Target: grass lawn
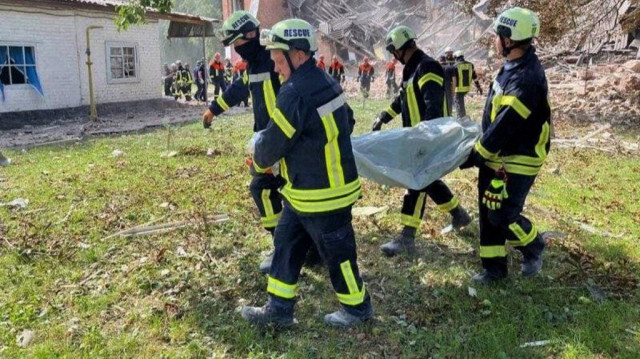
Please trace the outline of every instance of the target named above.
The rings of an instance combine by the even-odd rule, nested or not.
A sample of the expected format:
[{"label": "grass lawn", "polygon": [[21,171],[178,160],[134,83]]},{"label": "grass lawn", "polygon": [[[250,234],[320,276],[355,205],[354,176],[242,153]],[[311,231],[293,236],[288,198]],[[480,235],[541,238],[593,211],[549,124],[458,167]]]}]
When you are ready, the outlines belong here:
[{"label": "grass lawn", "polygon": [[[375,307],[376,319],[361,327],[345,331],[326,328],[321,317],[338,306],[325,269],[303,271],[296,316],[300,323],[294,329],[280,332],[250,326],[241,319],[237,309],[244,304],[261,305],[265,299],[266,278],[258,273],[257,266],[272,246],[270,238],[260,227],[257,212],[248,192],[249,174],[244,164],[245,146],[252,130],[252,118],[247,114],[219,118],[208,132],[198,123],[148,134],[96,139],[69,147],[43,147],[22,152],[4,151],[15,163],[0,170],[0,203],[20,197],[30,200],[27,209],[0,208],[0,358],[352,358],[640,358],[640,295],[637,284],[640,260],[640,160],[633,156],[607,154],[592,150],[553,149],[529,197],[525,212],[541,229],[563,232],[551,241],[541,276],[525,280],[518,275],[520,255],[511,250],[509,280],[488,288],[476,287],[477,297],[469,296],[470,276],[479,269],[477,225],[457,234],[439,234],[449,220],[430,201],[419,236],[419,254],[414,257],[384,258],[378,247],[400,230],[399,215],[403,190],[383,187],[365,180],[359,206],[390,206],[387,216],[378,219],[359,217],[354,219],[360,266]],[[106,237],[118,231],[155,220],[167,222],[194,218],[200,225],[165,234],[128,238]],[[476,171],[455,171],[444,178],[465,206],[476,214]],[[374,118],[386,105],[386,101],[353,101],[358,133],[368,132]],[[557,123],[556,137],[569,137],[587,129]],[[206,224],[206,214],[227,213],[231,220],[217,227]],[[15,340],[26,328],[35,332],[32,342],[22,349]],[[472,99],[469,112],[478,120],[481,101]],[[525,343],[548,340],[543,346],[523,347]],[[168,158],[160,156],[171,149],[180,153]],[[216,150],[216,156],[205,156],[208,147]],[[111,156],[115,149],[125,152],[120,156]],[[634,136],[626,132],[615,132],[621,136]],[[580,228],[589,226],[595,234]]]}]

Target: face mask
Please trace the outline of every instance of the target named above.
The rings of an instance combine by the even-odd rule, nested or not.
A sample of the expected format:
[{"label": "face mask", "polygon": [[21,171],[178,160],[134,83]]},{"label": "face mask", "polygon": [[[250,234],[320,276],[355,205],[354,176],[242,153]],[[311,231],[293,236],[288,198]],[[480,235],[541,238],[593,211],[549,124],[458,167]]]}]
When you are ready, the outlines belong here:
[{"label": "face mask", "polygon": [[236,46],[234,49],[242,58],[248,61],[253,60],[258,53],[261,48],[258,37],[252,39],[248,42],[240,46]]}]

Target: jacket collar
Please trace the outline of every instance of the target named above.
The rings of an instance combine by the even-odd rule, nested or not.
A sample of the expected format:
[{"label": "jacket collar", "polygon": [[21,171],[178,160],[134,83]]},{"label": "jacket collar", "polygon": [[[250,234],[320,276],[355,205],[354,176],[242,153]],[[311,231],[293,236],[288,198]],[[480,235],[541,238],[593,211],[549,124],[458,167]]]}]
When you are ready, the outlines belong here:
[{"label": "jacket collar", "polygon": [[522,57],[510,61],[506,61],[504,68],[505,70],[509,71],[517,68],[523,66],[528,63],[536,56],[535,53],[535,48],[532,46],[530,46]]}]

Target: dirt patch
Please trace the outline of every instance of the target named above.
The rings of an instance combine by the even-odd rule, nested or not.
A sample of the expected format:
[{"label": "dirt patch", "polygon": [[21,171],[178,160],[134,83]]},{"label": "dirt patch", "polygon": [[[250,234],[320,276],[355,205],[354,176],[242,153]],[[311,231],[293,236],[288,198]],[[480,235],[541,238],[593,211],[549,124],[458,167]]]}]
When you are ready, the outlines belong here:
[{"label": "dirt patch", "polygon": [[[114,135],[133,132],[143,132],[161,128],[165,125],[172,125],[183,124],[199,120],[207,106],[203,103],[175,101],[171,99],[165,99],[158,101],[133,105],[127,104],[98,109],[99,119],[95,122],[91,122],[86,114],[69,116],[69,112],[49,120],[48,124],[39,126],[27,125],[21,128],[0,131],[0,148],[24,148],[52,144],[63,144],[76,142],[95,136]],[[235,107],[229,110],[227,114],[234,114],[246,112],[251,108]]]}]

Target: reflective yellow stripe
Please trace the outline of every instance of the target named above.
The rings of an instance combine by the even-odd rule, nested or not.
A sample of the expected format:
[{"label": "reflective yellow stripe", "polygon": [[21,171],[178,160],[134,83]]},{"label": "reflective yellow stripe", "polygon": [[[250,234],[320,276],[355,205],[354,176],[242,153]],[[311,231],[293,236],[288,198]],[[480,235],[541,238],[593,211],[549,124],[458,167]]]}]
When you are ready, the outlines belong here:
[{"label": "reflective yellow stripe", "polygon": [[536,238],[537,234],[537,230],[533,224],[530,233],[526,233],[519,224],[514,222],[508,226],[510,230],[518,239],[517,241],[511,240],[508,241],[510,245],[517,246],[525,246],[532,242]]},{"label": "reflective yellow stripe", "polygon": [[268,114],[272,118],[276,104],[276,97],[272,82],[271,80],[267,80],[263,82],[263,90],[264,98]]},{"label": "reflective yellow stripe", "polygon": [[447,98],[446,93],[444,97],[443,95],[443,111],[442,109],[443,116],[450,116],[449,112],[448,111],[447,102]]},{"label": "reflective yellow stripe", "polygon": [[286,191],[282,190],[283,195],[291,205],[295,209],[301,212],[310,213],[315,213],[326,212],[343,208],[350,206],[358,199],[361,192],[360,187],[354,192],[344,197],[321,201],[314,201],[312,202],[295,200],[287,196]]},{"label": "reflective yellow stripe", "polygon": [[219,96],[216,101],[217,104],[221,107],[223,111],[227,111],[229,108],[228,104],[226,102],[223,98],[222,96]]},{"label": "reflective yellow stripe", "polygon": [[421,218],[415,218],[412,216],[404,214],[401,214],[401,222],[400,220],[401,225],[411,227],[416,229],[420,227],[421,222]]},{"label": "reflective yellow stripe", "polygon": [[385,111],[393,118],[399,115],[398,114],[398,113],[394,111],[392,107],[390,107],[392,106],[388,107]]},{"label": "reflective yellow stripe", "polygon": [[335,122],[335,119],[333,113],[330,114],[321,118],[326,133],[327,141],[324,147],[326,167],[327,169],[327,174],[331,188],[339,187],[345,185],[343,169],[341,163],[341,156],[338,141],[339,130]]},{"label": "reflective yellow stripe", "polygon": [[480,141],[475,142],[475,150],[484,158],[488,160],[496,160],[498,157],[498,153],[493,153],[489,151],[482,145]]},{"label": "reflective yellow stripe", "polygon": [[349,291],[349,294],[336,293],[339,301],[344,304],[353,306],[363,303],[365,296],[365,287],[363,282],[362,289],[363,290],[359,290],[354,274],[352,270],[350,261],[341,262],[340,266],[342,274],[346,284]]},{"label": "reflective yellow stripe", "polygon": [[418,85],[420,89],[424,86],[425,83],[429,81],[433,81],[437,83],[441,86],[443,86],[444,81],[442,77],[437,75],[433,73],[427,73],[420,78],[418,82]]},{"label": "reflective yellow stripe", "polygon": [[274,213],[272,205],[270,200],[271,190],[269,189],[263,189],[261,193],[261,198],[263,206],[264,211],[266,216],[264,217],[269,217],[274,215]]},{"label": "reflective yellow stripe", "polygon": [[245,70],[242,77],[242,80],[245,85],[250,82],[249,81],[248,71]]},{"label": "reflective yellow stripe", "polygon": [[407,99],[409,111],[410,122],[412,127],[418,124],[421,120],[414,87],[412,81],[408,86],[406,91],[407,95]]},{"label": "reflective yellow stripe", "polygon": [[288,168],[286,162],[287,161],[283,158],[279,161],[280,165],[280,174],[287,182],[290,187],[290,182],[288,174]]},{"label": "reflective yellow stripe", "polygon": [[538,156],[542,161],[546,158],[547,154],[546,150],[546,146],[549,140],[550,136],[550,127],[548,122],[545,122],[542,127],[542,130],[540,135],[539,140],[535,147],[535,151]]},{"label": "reflective yellow stripe", "polygon": [[261,217],[261,222],[264,228],[272,228],[276,227],[278,222],[281,215],[281,213],[277,213],[279,214],[270,215],[272,216]]},{"label": "reflective yellow stripe", "polygon": [[[459,64],[457,70],[458,79],[458,83],[456,87],[456,93],[466,93],[470,91],[471,86],[472,68],[472,64],[463,63],[465,64]],[[464,71],[468,72],[469,84],[465,85],[463,81],[464,77]]]},{"label": "reflective yellow stripe", "polygon": [[[506,172],[510,173],[523,175],[530,176],[534,176],[538,174],[540,170],[540,167],[532,167],[528,166],[509,163],[505,163],[504,165]],[[488,167],[492,169],[497,170],[503,165],[502,162],[484,162]]]},{"label": "reflective yellow stripe", "polygon": [[480,246],[480,248],[479,253],[481,258],[489,258],[502,257],[506,257],[507,254],[506,249],[504,245],[499,245],[497,246]]},{"label": "reflective yellow stripe", "polygon": [[459,200],[455,197],[453,197],[449,202],[442,204],[438,205],[437,207],[441,212],[445,213],[449,212],[459,206]]},{"label": "reflective yellow stripe", "polygon": [[277,108],[275,108],[272,118],[274,122],[289,139],[291,139],[295,133],[295,129],[289,122],[281,111]]},{"label": "reflective yellow stripe", "polygon": [[421,214],[421,210],[425,200],[426,194],[425,192],[421,192],[418,197],[413,213],[413,218],[419,219],[417,220],[420,221],[422,216],[419,214]]},{"label": "reflective yellow stripe", "polygon": [[359,292],[356,280],[352,270],[350,261],[349,260],[342,262],[340,265],[341,271],[348,288],[350,294],[357,293]]},{"label": "reflective yellow stripe", "polygon": [[253,164],[253,166],[256,172],[261,173],[266,173],[269,169],[270,167],[263,168],[258,165],[254,159]]},{"label": "reflective yellow stripe", "polygon": [[527,119],[530,116],[531,112],[517,97],[509,95],[503,95],[500,100],[499,105],[501,106],[506,105],[504,106],[509,106],[515,110],[523,119]]},{"label": "reflective yellow stripe", "polygon": [[267,292],[279,297],[287,299],[292,299],[295,297],[298,286],[297,284],[288,284],[278,280],[270,276],[268,278],[268,283]]},{"label": "reflective yellow stripe", "polygon": [[360,182],[358,178],[350,183],[340,187],[332,188],[303,190],[291,188],[291,184],[289,182],[282,190],[283,194],[286,194],[290,199],[308,201],[320,200],[330,198],[342,197],[356,190],[360,187]]}]

